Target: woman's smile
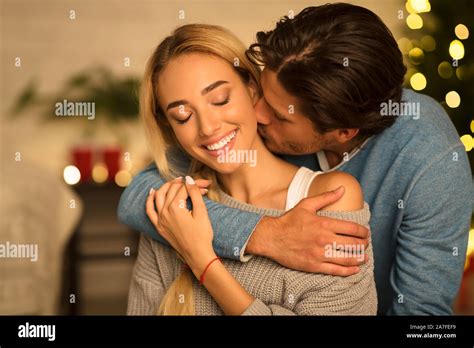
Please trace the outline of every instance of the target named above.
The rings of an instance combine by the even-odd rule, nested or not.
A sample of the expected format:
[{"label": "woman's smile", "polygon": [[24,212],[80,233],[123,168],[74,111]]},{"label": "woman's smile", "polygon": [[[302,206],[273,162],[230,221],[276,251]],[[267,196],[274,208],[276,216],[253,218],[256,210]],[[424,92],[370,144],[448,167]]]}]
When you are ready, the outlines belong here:
[{"label": "woman's smile", "polygon": [[217,136],[200,146],[209,156],[217,157],[221,154],[230,150],[234,147],[237,137],[238,129],[236,128],[229,132],[222,135]]}]

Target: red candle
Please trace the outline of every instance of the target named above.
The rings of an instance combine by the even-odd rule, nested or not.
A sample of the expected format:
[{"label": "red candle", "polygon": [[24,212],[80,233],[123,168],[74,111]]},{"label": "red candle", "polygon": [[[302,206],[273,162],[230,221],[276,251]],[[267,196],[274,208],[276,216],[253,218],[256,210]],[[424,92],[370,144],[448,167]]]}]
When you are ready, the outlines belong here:
[{"label": "red candle", "polygon": [[92,175],[92,150],[90,147],[83,146],[79,147],[74,147],[72,150],[73,164],[79,169],[81,176],[81,182],[85,182],[90,180]]},{"label": "red candle", "polygon": [[115,176],[120,169],[120,161],[121,151],[119,147],[111,147],[103,150],[103,156],[104,162],[107,167],[108,171],[108,179],[109,181],[113,181],[115,177]]}]

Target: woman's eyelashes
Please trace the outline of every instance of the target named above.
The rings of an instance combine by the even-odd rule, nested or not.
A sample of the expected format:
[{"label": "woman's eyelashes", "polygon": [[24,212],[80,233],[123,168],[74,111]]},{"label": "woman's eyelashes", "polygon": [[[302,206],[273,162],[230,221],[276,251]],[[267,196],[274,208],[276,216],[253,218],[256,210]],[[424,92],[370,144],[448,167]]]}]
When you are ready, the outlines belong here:
[{"label": "woman's eyelashes", "polygon": [[[223,106],[229,103],[230,99],[230,98],[228,95],[224,100],[216,102],[212,102],[211,104],[215,106]],[[181,120],[176,118],[176,122],[181,125],[187,123],[193,114],[192,112],[191,112],[186,119]]]},{"label": "woman's eyelashes", "polygon": [[228,103],[230,99],[231,98],[227,97],[223,100],[218,102],[213,102],[212,104],[216,106],[222,106]]},{"label": "woman's eyelashes", "polygon": [[188,117],[186,119],[182,120],[176,119],[178,120],[176,120],[178,124],[184,124],[191,118],[192,114],[191,112]]}]

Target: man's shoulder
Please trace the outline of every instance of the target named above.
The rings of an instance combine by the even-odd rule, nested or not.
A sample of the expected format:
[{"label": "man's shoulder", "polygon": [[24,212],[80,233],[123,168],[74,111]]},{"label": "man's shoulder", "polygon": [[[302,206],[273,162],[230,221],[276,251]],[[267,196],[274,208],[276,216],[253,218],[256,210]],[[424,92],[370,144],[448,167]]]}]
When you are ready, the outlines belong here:
[{"label": "man's shoulder", "polygon": [[461,144],[456,130],[448,115],[440,103],[428,96],[404,88],[400,109],[406,113],[396,116],[391,117],[397,117],[396,122],[390,127],[377,136],[378,140],[382,142],[387,141],[394,147],[399,149],[406,148],[416,149],[417,153],[439,153]]}]

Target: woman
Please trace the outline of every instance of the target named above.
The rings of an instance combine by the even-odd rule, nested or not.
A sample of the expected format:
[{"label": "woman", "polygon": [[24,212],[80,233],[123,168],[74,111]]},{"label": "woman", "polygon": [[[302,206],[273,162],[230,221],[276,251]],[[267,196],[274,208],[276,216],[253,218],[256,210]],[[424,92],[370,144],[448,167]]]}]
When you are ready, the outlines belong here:
[{"label": "woman", "polygon": [[[317,195],[343,185],[346,191],[343,198],[317,214],[343,219],[351,220],[367,227],[370,215],[359,185],[353,177],[342,172],[322,173],[296,167],[273,155],[265,146],[258,134],[254,106],[260,97],[259,70],[246,58],[244,45],[232,34],[221,27],[205,25],[186,25],[177,29],[156,48],[148,63],[142,88],[141,113],[145,123],[148,138],[160,174],[169,181],[156,192],[151,190],[147,202],[147,215],[173,249],[155,242],[142,234],[129,295],[128,314],[197,315],[308,315],[354,314],[375,315],[377,306],[371,246],[353,257],[362,264],[366,253],[370,260],[361,266],[358,274],[344,278],[290,270],[264,257],[253,257],[246,263],[218,259],[212,247],[213,232],[201,194],[205,194],[194,179],[201,178],[210,180],[208,196],[230,206],[273,216],[279,216],[309,195]],[[167,152],[178,145],[193,160],[187,177],[171,180],[181,174]],[[332,241],[328,241],[327,252],[344,252]],[[256,161],[248,161],[250,154],[257,154]]]}]

